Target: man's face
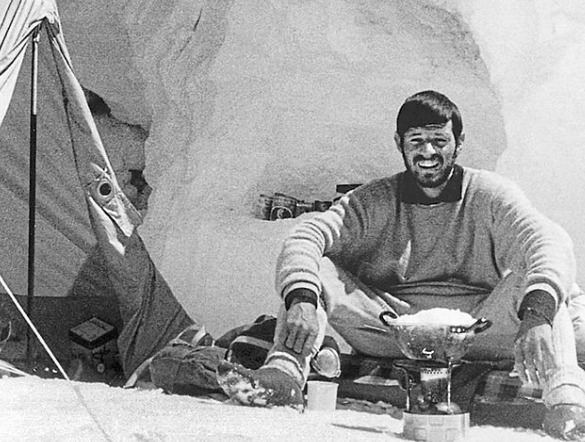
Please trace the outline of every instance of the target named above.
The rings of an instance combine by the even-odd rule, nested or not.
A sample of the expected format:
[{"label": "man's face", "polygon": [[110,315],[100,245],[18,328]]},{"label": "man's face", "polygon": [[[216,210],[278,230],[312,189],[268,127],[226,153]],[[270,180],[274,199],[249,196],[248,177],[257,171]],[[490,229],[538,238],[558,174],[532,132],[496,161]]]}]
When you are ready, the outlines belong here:
[{"label": "man's face", "polygon": [[430,125],[422,127],[411,128],[404,134],[403,141],[398,134],[395,134],[395,141],[403,157],[406,168],[412,174],[416,181],[423,190],[442,188],[449,179],[463,140],[463,133],[457,141],[452,130],[452,122],[448,121],[445,125]]}]

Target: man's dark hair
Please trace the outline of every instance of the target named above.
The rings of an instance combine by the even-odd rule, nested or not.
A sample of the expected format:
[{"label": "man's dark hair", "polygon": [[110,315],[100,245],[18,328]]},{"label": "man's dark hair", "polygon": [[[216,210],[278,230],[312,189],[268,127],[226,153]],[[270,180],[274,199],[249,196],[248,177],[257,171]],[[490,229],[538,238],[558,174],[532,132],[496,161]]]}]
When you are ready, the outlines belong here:
[{"label": "man's dark hair", "polygon": [[460,112],[456,105],[444,95],[432,90],[426,90],[418,93],[406,99],[406,100],[399,110],[397,118],[397,132],[402,140],[407,130],[411,128],[420,127],[435,124],[446,124],[450,119],[452,122],[452,127],[454,136],[458,141],[462,132],[462,121]]}]

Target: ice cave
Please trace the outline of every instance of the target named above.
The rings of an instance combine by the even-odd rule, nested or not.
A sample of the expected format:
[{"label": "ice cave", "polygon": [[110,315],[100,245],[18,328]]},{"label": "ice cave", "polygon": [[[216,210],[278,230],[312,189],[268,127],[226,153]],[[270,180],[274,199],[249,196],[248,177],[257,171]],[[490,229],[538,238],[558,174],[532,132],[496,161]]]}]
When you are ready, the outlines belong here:
[{"label": "ice cave", "polygon": [[400,170],[403,163],[392,142],[396,110],[407,95],[428,88],[443,91],[462,107],[467,142],[461,160],[464,165],[497,171],[517,181],[537,206],[569,231],[574,240],[580,268],[585,268],[584,231],[585,205],[580,134],[585,72],[585,14],[577,1],[495,2],[440,0],[372,1],[228,1],[129,2],[94,5],[64,2],[60,6],[67,39],[80,81],[107,101],[119,121],[142,126],[149,134],[145,144],[147,180],[154,189],[141,233],[159,267],[178,296],[192,312],[218,330],[279,305],[273,289],[273,263],[282,238],[296,220],[262,221],[254,215],[259,194],[281,192],[303,200],[332,200],[337,184],[362,182]]}]

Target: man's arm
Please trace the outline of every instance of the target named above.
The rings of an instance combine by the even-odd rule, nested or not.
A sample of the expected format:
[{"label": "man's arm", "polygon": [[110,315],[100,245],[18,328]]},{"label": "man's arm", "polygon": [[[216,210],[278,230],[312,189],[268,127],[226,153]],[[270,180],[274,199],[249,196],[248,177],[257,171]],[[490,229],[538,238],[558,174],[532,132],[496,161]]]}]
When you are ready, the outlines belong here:
[{"label": "man's arm", "polygon": [[555,361],[552,340],[552,326],[559,304],[565,301],[572,287],[575,276],[575,261],[570,239],[563,229],[536,211],[517,187],[513,185],[507,187],[494,199],[492,214],[494,221],[497,259],[505,265],[509,265],[513,272],[526,272],[526,292],[517,313],[521,322],[515,341],[515,367],[523,381],[538,384],[543,380],[547,371],[555,367]]},{"label": "man's arm", "polygon": [[281,335],[276,338],[279,342],[295,352],[307,355],[311,353],[318,331],[318,324],[316,311],[321,291],[319,271],[323,256],[349,257],[353,258],[359,255],[359,249],[368,245],[363,238],[372,233],[371,218],[376,206],[375,199],[376,192],[362,191],[344,196],[328,211],[317,215],[300,223],[285,240],[276,265],[276,290],[283,297],[287,314]]},{"label": "man's arm", "polygon": [[[548,239],[556,242],[556,247],[547,246],[547,241],[542,239],[537,235],[537,244],[542,242],[542,248],[539,252],[537,247],[532,247],[539,253],[548,254],[549,261],[547,265],[553,268],[557,266],[565,269],[551,272],[552,275],[561,275],[557,283],[549,283],[539,275],[543,282],[532,284],[528,284],[526,293],[518,310],[518,316],[521,320],[520,327],[515,340],[515,367],[523,383],[532,383],[539,385],[544,381],[546,373],[556,367],[552,335],[552,326],[559,304],[565,300],[571,287],[570,281],[573,263],[570,241],[562,229],[558,228],[558,234],[555,239]],[[553,225],[548,229],[550,238],[555,238]],[[544,274],[547,266],[543,266],[539,271]],[[544,263],[548,259],[540,259]],[[566,281],[562,278],[564,274]]]},{"label": "man's arm", "polygon": [[318,217],[301,222],[285,241],[276,266],[276,289],[283,299],[286,312],[286,318],[279,334],[276,338],[279,344],[283,345],[296,353],[308,356],[311,352],[319,330],[316,310],[318,305],[321,289],[321,282],[319,276],[320,261],[325,253],[334,247],[335,242],[340,242],[339,235],[343,224],[345,212],[340,206],[334,209],[316,216]]}]

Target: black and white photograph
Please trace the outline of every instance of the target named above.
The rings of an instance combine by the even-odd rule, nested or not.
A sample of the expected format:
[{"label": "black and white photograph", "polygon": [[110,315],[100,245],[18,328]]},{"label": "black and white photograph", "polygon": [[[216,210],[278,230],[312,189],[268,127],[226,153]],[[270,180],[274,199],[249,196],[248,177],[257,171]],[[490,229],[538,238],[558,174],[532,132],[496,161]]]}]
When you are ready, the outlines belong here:
[{"label": "black and white photograph", "polygon": [[0,441],[57,442],[307,441],[550,442],[565,440],[585,442],[585,7],[579,0],[0,0]]}]

